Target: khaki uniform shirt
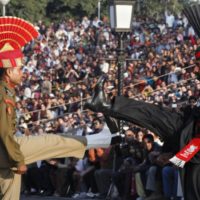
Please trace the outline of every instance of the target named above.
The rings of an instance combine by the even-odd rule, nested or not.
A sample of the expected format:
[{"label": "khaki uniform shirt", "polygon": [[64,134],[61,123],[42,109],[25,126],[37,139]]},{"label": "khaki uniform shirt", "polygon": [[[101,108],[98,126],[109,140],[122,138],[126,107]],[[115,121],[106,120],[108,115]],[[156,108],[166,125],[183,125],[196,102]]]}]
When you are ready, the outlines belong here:
[{"label": "khaki uniform shirt", "polygon": [[7,83],[3,81],[0,81],[0,145],[2,145],[5,149],[8,155],[7,155],[10,162],[10,167],[17,167],[23,164],[24,164],[24,158],[22,152],[20,151],[20,147],[18,143],[15,141],[14,136],[16,129],[16,121],[15,100],[15,92],[13,88],[9,87]]}]

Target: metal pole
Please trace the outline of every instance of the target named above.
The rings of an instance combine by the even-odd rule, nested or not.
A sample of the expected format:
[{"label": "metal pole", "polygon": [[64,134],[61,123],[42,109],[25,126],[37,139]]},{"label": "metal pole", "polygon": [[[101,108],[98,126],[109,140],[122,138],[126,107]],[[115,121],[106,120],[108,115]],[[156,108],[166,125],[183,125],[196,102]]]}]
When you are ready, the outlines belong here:
[{"label": "metal pole", "polygon": [[[123,95],[123,70],[125,58],[124,55],[123,39],[123,33],[119,33],[118,37],[119,49],[118,64],[118,96],[119,96]],[[123,121],[121,120],[119,120],[119,131],[121,135],[123,132]]]},{"label": "metal pole", "polygon": [[81,113],[83,110],[83,92],[81,90],[80,94],[81,100]]},{"label": "metal pole", "polygon": [[123,46],[123,33],[119,33],[119,50],[118,65],[118,95],[121,96],[123,92],[123,67],[124,63]]},{"label": "metal pole", "polygon": [[[125,58],[124,56],[123,39],[123,33],[117,33],[118,35],[119,54],[118,55],[118,72],[117,76],[118,80],[118,96],[121,96],[123,92],[123,70]],[[106,198],[106,200],[112,200],[111,195],[114,185],[114,183],[112,182],[108,191]],[[115,148],[114,152],[113,163],[113,174],[116,170],[116,163],[117,153]],[[119,133],[122,134],[123,132],[123,122],[122,120],[118,120],[119,129]]]},{"label": "metal pole", "polygon": [[98,0],[98,18],[100,21],[101,8],[101,0]]},{"label": "metal pole", "polygon": [[6,8],[5,7],[7,6],[3,5],[3,9],[2,14],[4,17],[6,14]]}]

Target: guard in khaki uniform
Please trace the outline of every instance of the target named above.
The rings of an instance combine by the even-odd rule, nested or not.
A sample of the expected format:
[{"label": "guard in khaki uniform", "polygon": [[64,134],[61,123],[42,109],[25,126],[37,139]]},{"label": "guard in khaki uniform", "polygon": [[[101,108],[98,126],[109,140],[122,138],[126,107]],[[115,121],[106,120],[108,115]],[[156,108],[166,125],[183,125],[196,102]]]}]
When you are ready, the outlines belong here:
[{"label": "guard in khaki uniform", "polygon": [[19,200],[21,181],[21,174],[25,173],[27,169],[26,165],[37,161],[38,160],[43,160],[52,158],[69,157],[83,158],[86,149],[93,148],[102,147],[106,148],[110,145],[112,137],[115,137],[115,133],[111,135],[107,128],[100,133],[94,135],[83,137],[67,137],[51,134],[46,134],[39,136],[26,136],[18,137],[14,136],[16,129],[15,98],[15,92],[14,87],[21,83],[22,77],[23,76],[21,68],[23,55],[21,49],[25,44],[38,36],[38,33],[30,23],[21,19],[12,17],[0,17],[0,200]]}]

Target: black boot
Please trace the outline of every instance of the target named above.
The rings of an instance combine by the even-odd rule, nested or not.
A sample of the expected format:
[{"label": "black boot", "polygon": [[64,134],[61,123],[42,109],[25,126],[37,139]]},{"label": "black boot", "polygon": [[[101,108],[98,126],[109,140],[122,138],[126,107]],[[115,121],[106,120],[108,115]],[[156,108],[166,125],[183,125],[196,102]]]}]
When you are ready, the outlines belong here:
[{"label": "black boot", "polygon": [[[117,119],[113,118],[109,116],[104,115],[106,123],[111,133],[114,134],[119,133],[119,128],[118,124],[119,126]],[[117,134],[114,138],[113,136],[111,140],[111,145],[120,144],[122,142],[122,138],[120,134],[118,136]]]},{"label": "black boot", "polygon": [[[106,78],[106,76],[101,76],[98,81],[94,89],[94,94],[91,100],[86,102],[84,106],[84,109],[89,109],[95,112],[100,112],[104,114],[105,120],[107,125],[109,129],[112,134],[118,133],[119,131],[118,123],[116,119],[109,116],[111,108],[111,103],[106,100],[106,97],[104,91],[104,85]],[[122,141],[121,135],[115,135],[117,136],[113,137],[112,136],[111,145],[118,144]]]},{"label": "black boot", "polygon": [[112,134],[119,132],[119,128],[117,119],[111,117],[107,115],[104,115],[105,120],[107,125],[109,129]]},{"label": "black boot", "polygon": [[89,109],[95,112],[100,112],[105,114],[109,109],[110,111],[111,106],[110,102],[107,101],[106,98],[104,90],[104,85],[106,78],[106,76],[101,76],[98,81],[96,85],[94,90],[94,94],[91,100],[86,102],[84,106],[84,109]]}]

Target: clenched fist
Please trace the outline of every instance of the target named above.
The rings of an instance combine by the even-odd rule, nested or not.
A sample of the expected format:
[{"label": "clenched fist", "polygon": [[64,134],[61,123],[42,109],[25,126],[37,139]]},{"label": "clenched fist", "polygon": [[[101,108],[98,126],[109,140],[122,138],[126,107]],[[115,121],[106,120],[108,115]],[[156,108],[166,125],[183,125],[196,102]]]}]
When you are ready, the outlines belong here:
[{"label": "clenched fist", "polygon": [[27,169],[27,166],[25,165],[20,165],[15,172],[15,173],[19,174],[23,174],[26,173]]}]

